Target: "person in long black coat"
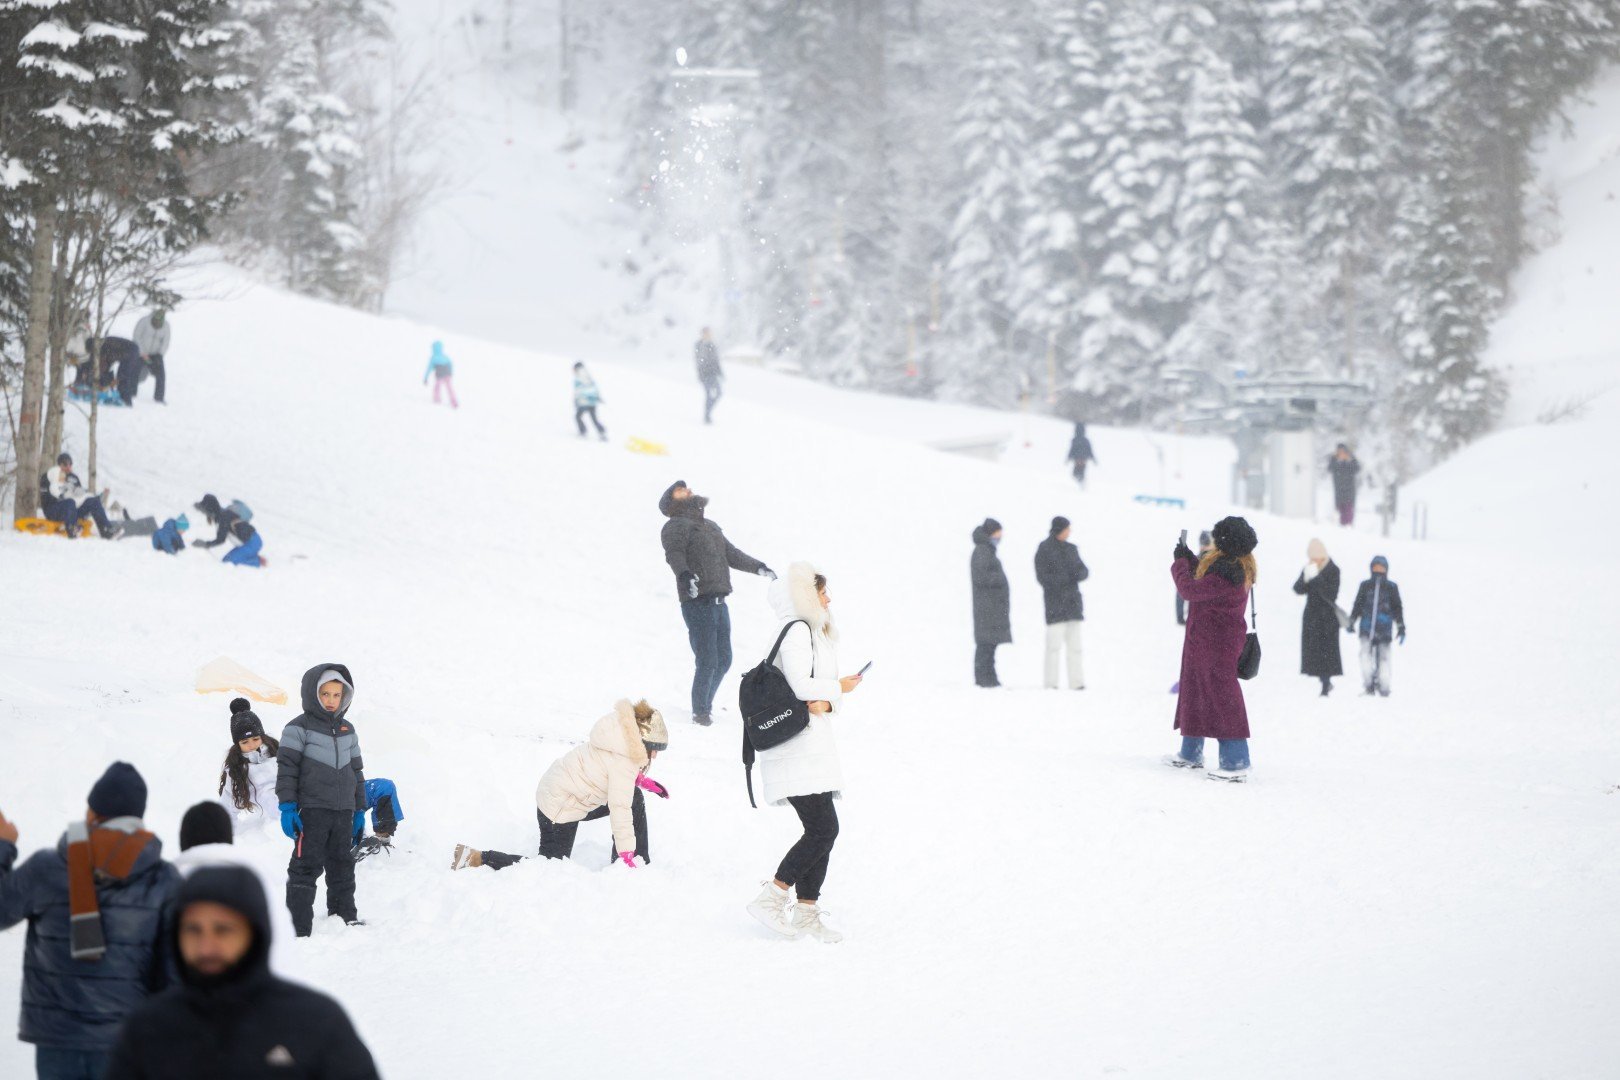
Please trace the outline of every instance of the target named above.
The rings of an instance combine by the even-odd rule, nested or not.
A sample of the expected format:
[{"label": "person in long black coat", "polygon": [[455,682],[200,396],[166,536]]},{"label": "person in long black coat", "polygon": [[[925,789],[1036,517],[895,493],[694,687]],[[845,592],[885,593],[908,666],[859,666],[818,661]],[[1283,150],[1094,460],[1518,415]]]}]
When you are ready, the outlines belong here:
[{"label": "person in long black coat", "polygon": [[974,550],[971,560],[972,603],[975,635],[975,682],[980,687],[996,687],[1000,685],[995,669],[995,648],[1012,641],[1010,622],[1010,590],[1007,576],[995,550],[1002,534],[1002,525],[993,518],[988,518],[973,531]]},{"label": "person in long black coat", "polygon": [[1070,541],[1071,522],[1060,516],[1053,519],[1049,535],[1037,548],[1034,563],[1037,581],[1042,586],[1047,627],[1044,678],[1047,689],[1058,689],[1061,656],[1066,651],[1070,689],[1084,689],[1081,649],[1081,624],[1083,620],[1083,600],[1079,587],[1089,576],[1089,571],[1079,554],[1078,547]]},{"label": "person in long black coat", "polygon": [[1335,507],[1340,516],[1340,524],[1347,527],[1353,524],[1354,520],[1357,487],[1360,468],[1359,462],[1346,444],[1340,443],[1326,465],[1333,480]]},{"label": "person in long black coat", "polygon": [[1070,463],[1076,480],[1084,489],[1088,463],[1096,461],[1093,447],[1086,432],[1086,424],[1077,421],[1066,460]]},{"label": "person in long black coat", "polygon": [[1296,593],[1307,597],[1302,621],[1301,674],[1318,678],[1321,683],[1321,696],[1327,697],[1332,691],[1331,678],[1343,675],[1338,633],[1340,629],[1336,607],[1341,581],[1340,570],[1330,557],[1321,539],[1312,539],[1308,547],[1308,563],[1293,586]]}]

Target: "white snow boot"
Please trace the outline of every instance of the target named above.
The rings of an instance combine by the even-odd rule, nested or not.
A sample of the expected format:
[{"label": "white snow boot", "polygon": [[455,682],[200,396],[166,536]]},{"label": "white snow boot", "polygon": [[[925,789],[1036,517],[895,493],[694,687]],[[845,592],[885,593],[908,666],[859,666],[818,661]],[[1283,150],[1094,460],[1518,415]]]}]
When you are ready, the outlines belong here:
[{"label": "white snow boot", "polygon": [[1163,763],[1174,768],[1185,769],[1204,769],[1203,763],[1189,761],[1176,754],[1166,754],[1160,759]]},{"label": "white snow boot", "polygon": [[792,898],[786,890],[780,888],[772,881],[765,881],[760,895],[747,906],[746,910],[755,919],[767,928],[785,937],[795,937],[798,931],[787,910],[792,904]]},{"label": "white snow boot", "polygon": [[837,943],[843,940],[844,934],[822,923],[823,911],[814,903],[807,904],[801,902],[794,905],[792,925],[797,934],[812,937],[824,943]]},{"label": "white snow boot", "polygon": [[1219,767],[1206,771],[1206,778],[1235,783],[1245,783],[1249,775],[1249,769],[1228,770]]},{"label": "white snow boot", "polygon": [[469,867],[477,867],[482,866],[482,854],[480,850],[468,845],[457,844],[455,848],[451,867],[453,871]]}]

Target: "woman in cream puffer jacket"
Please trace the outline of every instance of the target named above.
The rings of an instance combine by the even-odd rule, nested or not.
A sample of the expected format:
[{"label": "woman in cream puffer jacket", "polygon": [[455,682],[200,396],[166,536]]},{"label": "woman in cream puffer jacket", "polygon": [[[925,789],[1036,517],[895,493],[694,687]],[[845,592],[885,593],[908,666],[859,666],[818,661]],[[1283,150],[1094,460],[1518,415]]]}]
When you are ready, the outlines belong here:
[{"label": "woman in cream puffer jacket", "polygon": [[668,732],[661,714],[644,701],[634,704],[621,698],[612,712],[595,722],[587,741],[554,762],[543,776],[535,793],[541,834],[540,855],[550,858],[569,858],[579,821],[610,816],[616,851],[627,865],[635,865],[632,855],[639,854],[645,863],[648,856],[642,790],[668,798],[665,788],[644,775],[657,753],[668,746]]},{"label": "woman in cream puffer jacket", "polygon": [[[822,923],[818,900],[839,825],[833,801],[841,797],[842,779],[831,719],[841,708],[842,699],[860,684],[861,676],[838,677],[837,632],[829,608],[826,578],[808,562],[791,565],[786,578],[775,582],[768,596],[781,625],[790,625],[774,660],[796,698],[809,703],[810,719],[806,729],[783,744],[757,753],[766,803],[792,806],[801,821],[804,831],[747,911],[775,932],[791,937],[804,934],[825,942],[838,942],[843,935]],[[796,892],[797,904],[793,903],[788,890]]]}]

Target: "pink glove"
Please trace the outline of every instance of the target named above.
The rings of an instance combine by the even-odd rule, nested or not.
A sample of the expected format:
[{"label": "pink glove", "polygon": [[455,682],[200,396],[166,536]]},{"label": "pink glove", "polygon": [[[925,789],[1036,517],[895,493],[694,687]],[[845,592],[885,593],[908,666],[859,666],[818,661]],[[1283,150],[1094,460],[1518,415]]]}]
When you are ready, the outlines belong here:
[{"label": "pink glove", "polygon": [[669,799],[669,794],[667,788],[643,774],[639,773],[635,782],[636,787],[664,799]]},{"label": "pink glove", "polygon": [[637,866],[633,852],[621,851],[618,856],[628,867],[633,868]]}]

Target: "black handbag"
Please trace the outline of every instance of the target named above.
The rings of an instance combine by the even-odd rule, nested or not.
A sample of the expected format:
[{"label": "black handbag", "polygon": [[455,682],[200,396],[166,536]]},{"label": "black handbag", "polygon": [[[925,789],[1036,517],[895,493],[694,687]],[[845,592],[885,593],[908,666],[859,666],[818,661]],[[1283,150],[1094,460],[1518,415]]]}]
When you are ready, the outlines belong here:
[{"label": "black handbag", "polygon": [[757,751],[769,749],[782,744],[803,732],[810,722],[808,703],[797,698],[783,673],[774,666],[774,661],[789,630],[800,621],[809,628],[806,620],[796,620],[784,626],[767,658],[742,676],[739,692],[739,704],[743,722],[742,758],[751,806],[756,806],[751,783],[751,771]]},{"label": "black handbag", "polygon": [[1250,593],[1252,629],[1247,633],[1244,645],[1237,664],[1237,674],[1240,680],[1250,680],[1256,677],[1259,671],[1261,658],[1261,648],[1257,632],[1257,617],[1254,606],[1253,587]]}]

